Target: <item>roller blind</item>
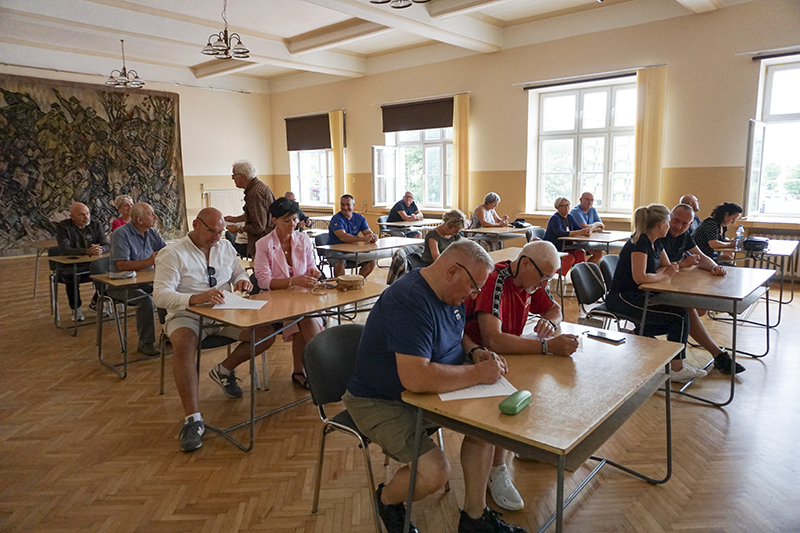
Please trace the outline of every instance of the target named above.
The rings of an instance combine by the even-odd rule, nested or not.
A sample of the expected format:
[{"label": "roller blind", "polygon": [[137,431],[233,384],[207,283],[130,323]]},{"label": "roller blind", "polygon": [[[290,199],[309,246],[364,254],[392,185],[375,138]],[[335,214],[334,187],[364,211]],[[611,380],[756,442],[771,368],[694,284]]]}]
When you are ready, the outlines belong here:
[{"label": "roller blind", "polygon": [[329,122],[329,115],[327,114],[293,118],[285,118],[287,147],[289,151],[332,149]]},{"label": "roller blind", "polygon": [[403,131],[432,129],[437,128],[447,128],[453,126],[453,119],[454,99],[449,98],[418,102],[382,106],[383,118],[383,133]]}]

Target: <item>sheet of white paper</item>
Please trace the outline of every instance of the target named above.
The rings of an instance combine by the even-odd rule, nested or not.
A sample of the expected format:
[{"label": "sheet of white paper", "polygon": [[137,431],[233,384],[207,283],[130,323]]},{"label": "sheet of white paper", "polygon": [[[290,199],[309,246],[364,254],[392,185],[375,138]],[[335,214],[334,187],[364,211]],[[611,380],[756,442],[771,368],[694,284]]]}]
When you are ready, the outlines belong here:
[{"label": "sheet of white paper", "polygon": [[447,401],[463,399],[485,398],[490,397],[507,396],[517,391],[515,387],[502,376],[496,383],[491,385],[481,384],[458,390],[439,394],[441,401]]},{"label": "sheet of white paper", "polygon": [[225,300],[223,304],[218,304],[214,305],[213,309],[261,309],[266,304],[266,300],[254,300],[243,298],[235,294],[228,291],[223,291],[224,298]]}]

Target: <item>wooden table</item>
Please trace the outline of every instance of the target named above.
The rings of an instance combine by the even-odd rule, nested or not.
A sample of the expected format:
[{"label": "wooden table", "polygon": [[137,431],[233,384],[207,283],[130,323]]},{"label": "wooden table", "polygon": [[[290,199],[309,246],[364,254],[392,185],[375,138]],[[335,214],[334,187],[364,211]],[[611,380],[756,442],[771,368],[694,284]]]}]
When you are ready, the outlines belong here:
[{"label": "wooden table", "polygon": [[[726,401],[718,402],[684,392],[689,383],[676,392],[684,395],[717,406],[725,406],[733,401],[735,386],[735,367],[737,348],[737,323],[736,316],[758,301],[761,296],[766,294],[766,324],[769,324],[769,281],[775,270],[739,267],[727,269],[727,276],[715,276],[707,271],[693,267],[678,272],[669,280],[656,283],[647,283],[639,286],[646,294],[639,334],[643,334],[648,305],[662,304],[732,313],[732,343],[731,350],[732,368],[730,383],[730,395]],[[753,357],[764,357],[769,351],[769,328],[765,326],[766,340],[766,349],[763,355]],[[658,292],[657,297],[651,298],[653,292]],[[713,360],[704,366],[712,365]]]},{"label": "wooden table", "polygon": [[[532,391],[532,403],[516,416],[503,415],[499,410],[500,397],[442,402],[437,394],[417,394],[406,391],[402,394],[403,401],[419,408],[417,422],[419,436],[423,419],[484,440],[523,455],[557,466],[556,512],[537,530],[541,533],[555,520],[557,533],[563,529],[563,509],[605,464],[619,468],[652,484],[665,483],[671,476],[671,438],[670,387],[668,382],[669,362],[684,347],[678,343],[625,334],[626,342],[617,346],[581,336],[581,349],[570,358],[551,355],[524,355],[506,356],[510,368],[506,378],[517,388]],[[651,478],[593,454],[659,387],[665,387],[667,471],[663,479]],[[568,498],[564,500],[564,471],[576,469],[589,458],[600,462]],[[595,329],[575,324],[561,323],[560,332],[580,334]],[[416,459],[412,464],[412,487],[416,471]],[[529,324],[524,335],[531,335],[533,326]],[[407,515],[410,519],[411,501],[409,497]],[[414,455],[418,454],[419,439]]]},{"label": "wooden table", "polygon": [[560,237],[559,240],[572,241],[578,243],[602,245],[605,245],[607,254],[609,252],[611,243],[625,241],[630,238],[632,232],[622,231],[605,231],[595,232],[588,236],[574,236]]},{"label": "wooden table", "polygon": [[[48,260],[59,265],[51,276],[51,310],[54,316],[54,323],[57,328],[67,331],[71,336],[76,336],[79,325],[74,320],[71,328],[65,327],[60,324],[60,319],[59,315],[57,281],[58,275],[64,266],[72,266],[73,272],[73,289],[76,303],[79,295],[78,270],[78,265],[93,262],[100,259],[108,257],[108,253],[103,254],[94,256],[82,255],[58,256],[49,256]],[[86,322],[80,326],[94,325],[94,322]],[[99,311],[99,319],[102,319],[102,306]]]},{"label": "wooden table", "polygon": [[[125,295],[122,333],[119,338],[123,354],[123,363],[109,363],[102,358],[103,320],[97,320],[97,336],[98,360],[105,366],[111,369],[123,380],[127,377],[129,364],[158,358],[160,356],[145,356],[129,362],[128,335],[128,293],[131,288],[135,288],[142,284],[154,283],[155,268],[138,271],[135,277],[123,279],[112,279],[108,273],[89,276],[92,279],[100,284],[100,297],[99,302],[103,301],[106,287],[119,288],[125,288]],[[119,367],[123,367],[123,373],[119,372]]]},{"label": "wooden table", "polygon": [[342,254],[342,257],[337,257],[333,258],[345,260],[351,259],[344,254],[352,254],[354,262],[358,265],[358,254],[371,253],[414,245],[424,245],[424,239],[415,239],[403,237],[387,237],[378,239],[375,243],[368,243],[360,242],[352,243],[332,244],[317,246],[317,250],[326,250]]},{"label": "wooden table", "polygon": [[503,241],[515,238],[525,237],[525,233],[530,229],[536,228],[538,226],[531,226],[523,228],[516,228],[509,226],[505,227],[487,227],[471,228],[462,230],[468,238],[479,240],[490,240],[503,246]]},{"label": "wooden table", "polygon": [[787,301],[783,300],[785,277],[785,273],[788,259],[789,271],[793,274],[795,268],[797,251],[800,241],[794,240],[770,239],[768,247],[764,251],[758,252],[746,251],[742,249],[738,249],[733,252],[736,254],[744,254],[744,256],[735,260],[745,260],[749,259],[756,262],[765,263],[779,269],[780,275],[780,287],[779,298],[776,300],[771,300],[778,303],[778,315],[776,323],[768,326],[771,328],[777,327],[781,323],[783,305],[791,303],[794,297],[794,275],[791,276],[791,298]]},{"label": "wooden table", "polygon": [[[338,307],[359,302],[380,296],[387,285],[367,281],[362,289],[341,292],[334,289],[328,290],[322,295],[311,294],[308,290],[297,288],[262,292],[250,297],[255,300],[266,300],[268,303],[258,310],[226,310],[203,306],[193,306],[186,309],[201,317],[200,329],[205,318],[240,328],[251,328],[250,387],[250,419],[222,430],[206,423],[205,427],[221,435],[241,450],[247,452],[254,447],[254,422],[309,400],[310,396],[283,406],[261,415],[255,417],[255,358],[257,345],[267,341],[298,322],[307,316]],[[255,326],[274,323],[282,323],[289,322],[275,331],[267,337],[256,343],[255,338]],[[250,424],[250,444],[246,447],[230,435],[231,431]],[[264,372],[264,390],[269,388],[267,367],[265,363]],[[200,350],[200,343],[198,343],[198,357]]]},{"label": "wooden table", "polygon": [[39,261],[41,256],[51,248],[57,246],[57,242],[55,239],[28,242],[28,244],[36,248],[37,247],[34,279],[33,298],[35,298],[38,284]]}]

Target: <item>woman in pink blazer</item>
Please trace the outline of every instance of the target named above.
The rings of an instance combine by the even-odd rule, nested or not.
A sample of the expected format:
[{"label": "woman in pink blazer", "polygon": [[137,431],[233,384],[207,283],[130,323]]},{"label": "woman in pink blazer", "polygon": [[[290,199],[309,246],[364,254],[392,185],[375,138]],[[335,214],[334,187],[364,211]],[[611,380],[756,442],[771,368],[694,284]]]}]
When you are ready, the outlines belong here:
[{"label": "woman in pink blazer", "polygon": [[[304,233],[293,230],[297,225],[298,215],[300,208],[297,202],[284,198],[279,198],[270,205],[269,210],[275,222],[275,229],[257,241],[254,262],[254,269],[259,288],[263,290],[291,289],[291,287],[312,288],[321,275],[315,266],[313,249],[310,239]],[[302,356],[306,344],[321,331],[323,324],[321,318],[305,318],[298,323],[283,331],[282,335],[285,342],[292,341],[293,365],[292,382],[305,389],[309,388],[303,367]]]}]

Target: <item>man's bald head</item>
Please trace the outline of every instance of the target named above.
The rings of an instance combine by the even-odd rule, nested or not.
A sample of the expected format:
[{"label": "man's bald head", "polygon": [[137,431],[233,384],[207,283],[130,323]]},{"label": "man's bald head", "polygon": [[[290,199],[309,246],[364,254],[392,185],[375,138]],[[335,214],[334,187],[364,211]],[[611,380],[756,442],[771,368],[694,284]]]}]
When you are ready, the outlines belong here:
[{"label": "man's bald head", "polygon": [[130,210],[130,217],[135,226],[142,231],[155,227],[158,218],[151,206],[144,202],[136,202]]},{"label": "man's bald head", "polygon": [[215,208],[209,207],[201,210],[192,223],[193,230],[188,234],[192,241],[201,249],[208,249],[216,244],[225,233],[226,228],[223,216],[221,212]]},{"label": "man's bald head", "polygon": [[212,207],[208,207],[203,209],[198,213],[197,218],[201,219],[208,224],[218,221],[218,220],[224,222],[223,216],[221,212],[217,209]]},{"label": "man's bald head", "polygon": [[693,212],[697,212],[700,210],[699,201],[696,196],[687,194],[683,196],[680,200],[680,204],[686,204],[692,208]]},{"label": "man's bald head", "polygon": [[88,207],[84,204],[80,202],[75,202],[70,205],[70,218],[75,226],[81,229],[87,226],[91,220],[91,216]]},{"label": "man's bald head", "polygon": [[449,305],[461,305],[465,299],[476,296],[485,282],[494,265],[492,260],[486,251],[474,242],[467,239],[463,239],[450,245],[437,259],[432,265],[422,270],[422,275],[441,301]]}]

